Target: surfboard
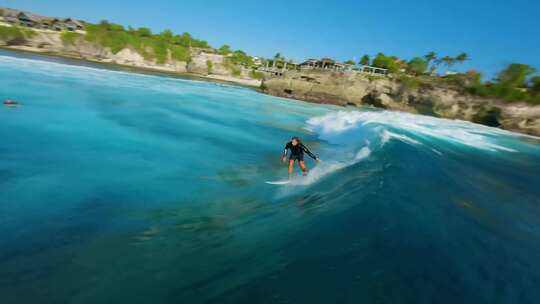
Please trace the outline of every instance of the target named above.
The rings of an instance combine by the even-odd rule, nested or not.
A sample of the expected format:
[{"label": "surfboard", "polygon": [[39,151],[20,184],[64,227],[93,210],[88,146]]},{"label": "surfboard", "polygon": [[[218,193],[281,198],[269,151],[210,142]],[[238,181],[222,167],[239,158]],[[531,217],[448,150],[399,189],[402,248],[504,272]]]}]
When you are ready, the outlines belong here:
[{"label": "surfboard", "polygon": [[290,183],[290,180],[281,180],[279,181],[267,181],[264,183],[275,185],[284,185]]}]

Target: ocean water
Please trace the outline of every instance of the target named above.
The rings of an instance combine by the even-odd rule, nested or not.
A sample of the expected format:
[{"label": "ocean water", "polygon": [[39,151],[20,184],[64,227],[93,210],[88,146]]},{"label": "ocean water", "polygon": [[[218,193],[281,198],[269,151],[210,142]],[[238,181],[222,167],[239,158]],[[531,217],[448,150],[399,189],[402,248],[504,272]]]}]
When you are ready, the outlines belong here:
[{"label": "ocean water", "polygon": [[[251,89],[199,81],[133,73],[2,51],[0,55],[0,99],[11,98],[23,103],[19,108],[0,107],[0,303],[452,303],[540,303],[540,139],[464,122],[392,112],[315,105],[263,95]],[[289,186],[266,185],[265,181],[285,179],[287,172],[279,158],[286,141],[296,134],[324,161],[318,164],[308,160],[311,171],[307,177],[294,176]]]}]

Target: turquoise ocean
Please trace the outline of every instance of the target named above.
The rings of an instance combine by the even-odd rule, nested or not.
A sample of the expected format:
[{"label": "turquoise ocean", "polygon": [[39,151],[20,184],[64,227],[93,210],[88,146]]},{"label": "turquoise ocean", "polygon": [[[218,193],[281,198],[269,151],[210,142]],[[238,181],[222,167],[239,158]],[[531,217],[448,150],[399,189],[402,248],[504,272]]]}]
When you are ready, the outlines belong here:
[{"label": "turquoise ocean", "polygon": [[[21,107],[0,107],[0,303],[390,303],[540,303],[540,139],[467,122],[379,110],[318,105],[264,95],[252,89],[223,84],[133,72],[70,60],[0,51],[0,99],[10,98],[21,102]],[[282,187],[264,183],[286,178],[287,172],[279,157],[291,136],[299,136],[323,162],[306,161],[311,171],[304,179],[297,169],[291,183]]]}]

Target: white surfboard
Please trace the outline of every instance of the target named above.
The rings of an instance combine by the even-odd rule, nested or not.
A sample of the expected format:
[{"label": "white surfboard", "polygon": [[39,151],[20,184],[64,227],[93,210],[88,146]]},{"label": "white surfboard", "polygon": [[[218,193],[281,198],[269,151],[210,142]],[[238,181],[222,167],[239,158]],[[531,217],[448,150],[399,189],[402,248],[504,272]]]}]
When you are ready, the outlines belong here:
[{"label": "white surfboard", "polygon": [[264,183],[275,185],[284,185],[290,183],[290,180],[281,180],[279,181],[267,181]]}]

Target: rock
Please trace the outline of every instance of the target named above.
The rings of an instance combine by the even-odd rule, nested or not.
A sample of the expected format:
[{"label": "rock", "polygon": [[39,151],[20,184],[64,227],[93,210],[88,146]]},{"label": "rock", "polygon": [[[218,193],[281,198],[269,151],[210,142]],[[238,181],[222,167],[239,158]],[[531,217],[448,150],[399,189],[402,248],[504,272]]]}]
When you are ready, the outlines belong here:
[{"label": "rock", "polygon": [[372,79],[359,74],[353,77],[349,74],[329,71],[291,71],[280,77],[270,78],[264,82],[264,91],[269,94],[319,103],[327,103],[339,105],[368,105],[390,110],[402,111],[429,115],[453,119],[461,119],[514,131],[540,136],[540,106],[535,106],[523,103],[506,103],[499,100],[479,97],[468,94],[461,87],[432,83],[415,87],[408,87],[398,81],[389,78],[379,79]]}]

